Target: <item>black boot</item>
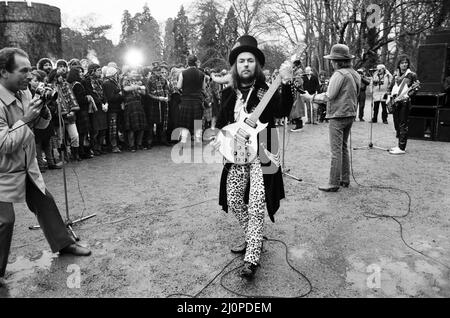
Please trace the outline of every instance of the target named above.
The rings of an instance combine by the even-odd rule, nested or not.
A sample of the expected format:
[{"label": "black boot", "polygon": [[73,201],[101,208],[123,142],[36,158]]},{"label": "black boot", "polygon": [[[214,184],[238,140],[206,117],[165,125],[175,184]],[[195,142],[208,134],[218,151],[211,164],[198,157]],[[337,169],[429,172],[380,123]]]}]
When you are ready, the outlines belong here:
[{"label": "black boot", "polygon": [[252,279],[254,276],[257,270],[258,265],[254,265],[254,264],[247,262],[245,262],[243,267],[241,271],[241,276],[247,279]]},{"label": "black boot", "polygon": [[297,132],[302,130],[303,128],[303,123],[302,119],[296,119],[294,120],[295,124],[295,126],[292,130],[291,128],[291,132]]},{"label": "black boot", "polygon": [[82,159],[90,159],[94,157],[93,154],[90,153],[90,150],[83,146],[79,146],[78,149],[79,157]]},{"label": "black boot", "polygon": [[79,147],[71,147],[72,157],[73,160],[76,161],[82,161],[81,157],[80,159],[79,151]]}]

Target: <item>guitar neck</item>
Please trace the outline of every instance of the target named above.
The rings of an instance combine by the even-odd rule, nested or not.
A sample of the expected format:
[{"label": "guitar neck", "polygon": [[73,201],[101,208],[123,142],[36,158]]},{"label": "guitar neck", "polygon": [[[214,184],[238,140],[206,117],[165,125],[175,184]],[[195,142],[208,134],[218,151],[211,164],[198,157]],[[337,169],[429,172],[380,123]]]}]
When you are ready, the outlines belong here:
[{"label": "guitar neck", "polygon": [[278,75],[269,87],[268,91],[266,92],[256,108],[250,117],[250,120],[255,123],[257,122],[270,101],[277,90],[281,83],[281,77],[282,76]]}]

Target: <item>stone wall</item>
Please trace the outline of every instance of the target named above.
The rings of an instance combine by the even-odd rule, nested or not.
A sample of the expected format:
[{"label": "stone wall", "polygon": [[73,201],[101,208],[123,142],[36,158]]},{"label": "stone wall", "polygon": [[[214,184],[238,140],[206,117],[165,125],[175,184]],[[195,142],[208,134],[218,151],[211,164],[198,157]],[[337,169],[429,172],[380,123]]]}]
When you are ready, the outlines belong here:
[{"label": "stone wall", "polygon": [[19,47],[25,50],[29,54],[31,63],[35,65],[38,60],[43,57],[57,58],[61,56],[62,51],[61,38],[61,13],[59,8],[43,4],[22,2],[0,1],[0,48],[10,46]]}]

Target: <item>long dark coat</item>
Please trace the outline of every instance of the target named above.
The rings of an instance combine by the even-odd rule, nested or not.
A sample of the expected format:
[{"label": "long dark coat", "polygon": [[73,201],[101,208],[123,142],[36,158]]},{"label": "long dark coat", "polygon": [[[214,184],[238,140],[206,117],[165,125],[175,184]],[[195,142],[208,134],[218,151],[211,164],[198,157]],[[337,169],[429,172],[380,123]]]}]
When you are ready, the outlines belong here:
[{"label": "long dark coat", "polygon": [[[277,91],[272,98],[259,119],[263,123],[268,123],[268,127],[258,136],[258,146],[262,140],[269,141],[274,139],[271,143],[265,142],[268,150],[275,154],[278,150],[278,136],[272,136],[272,132],[276,129],[274,118],[280,118],[288,116],[290,114],[294,99],[293,100],[294,89],[292,85],[282,85],[281,92]],[[272,162],[263,154],[258,151],[262,166],[264,172],[265,168],[274,167],[274,173],[263,173],[267,211],[272,222],[275,222],[274,216],[280,206],[280,200],[285,198],[285,194],[281,169],[274,166]],[[237,97],[235,90],[229,87],[222,92],[221,104],[217,120],[216,127],[221,129],[227,125],[235,122],[234,117],[234,109]],[[225,212],[228,212],[226,185],[228,173],[232,165],[231,163],[226,163],[222,173],[220,185],[219,204]],[[268,87],[266,83],[262,82],[257,82],[249,100],[247,106],[247,112],[251,112],[258,104]],[[245,203],[249,203],[249,184],[246,190]]]}]

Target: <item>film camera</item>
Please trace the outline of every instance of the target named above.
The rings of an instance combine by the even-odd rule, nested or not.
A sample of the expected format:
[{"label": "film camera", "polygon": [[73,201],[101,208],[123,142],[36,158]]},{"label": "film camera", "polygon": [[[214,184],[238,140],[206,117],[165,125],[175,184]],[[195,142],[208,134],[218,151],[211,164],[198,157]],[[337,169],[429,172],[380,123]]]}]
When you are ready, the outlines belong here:
[{"label": "film camera", "polygon": [[56,101],[58,97],[58,92],[52,88],[48,86],[43,85],[36,88],[36,95],[39,95],[44,105],[47,105],[52,102],[56,102]]}]

